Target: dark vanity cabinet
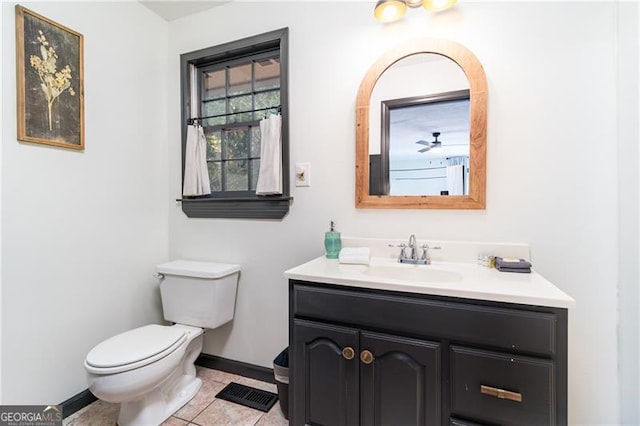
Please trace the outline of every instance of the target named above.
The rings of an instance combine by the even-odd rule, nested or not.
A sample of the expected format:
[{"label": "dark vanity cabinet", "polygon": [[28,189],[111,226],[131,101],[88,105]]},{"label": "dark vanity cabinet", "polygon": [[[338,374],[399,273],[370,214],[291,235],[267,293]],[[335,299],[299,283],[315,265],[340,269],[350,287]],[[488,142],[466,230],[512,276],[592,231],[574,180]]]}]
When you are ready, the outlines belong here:
[{"label": "dark vanity cabinet", "polygon": [[301,378],[305,391],[304,403],[294,405],[295,419],[304,419],[300,423],[324,425],[425,424],[437,424],[440,418],[440,345],[436,343],[310,321],[295,319],[294,324],[293,376]]},{"label": "dark vanity cabinet", "polygon": [[289,419],[291,425],[349,426],[354,425],[562,425],[567,423],[567,310],[563,309],[375,290],[290,280],[290,389]]}]

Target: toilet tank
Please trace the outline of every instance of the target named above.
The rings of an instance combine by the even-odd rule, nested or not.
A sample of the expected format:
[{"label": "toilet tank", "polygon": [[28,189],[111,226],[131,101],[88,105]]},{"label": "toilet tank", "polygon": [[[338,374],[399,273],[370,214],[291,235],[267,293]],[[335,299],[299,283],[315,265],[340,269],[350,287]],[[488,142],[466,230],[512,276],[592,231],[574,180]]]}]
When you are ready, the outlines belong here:
[{"label": "toilet tank", "polygon": [[234,317],[236,294],[240,265],[221,263],[184,260],[178,260],[158,265],[156,269],[161,276],[160,287],[163,311],[165,320],[181,324],[213,329],[229,321]]}]

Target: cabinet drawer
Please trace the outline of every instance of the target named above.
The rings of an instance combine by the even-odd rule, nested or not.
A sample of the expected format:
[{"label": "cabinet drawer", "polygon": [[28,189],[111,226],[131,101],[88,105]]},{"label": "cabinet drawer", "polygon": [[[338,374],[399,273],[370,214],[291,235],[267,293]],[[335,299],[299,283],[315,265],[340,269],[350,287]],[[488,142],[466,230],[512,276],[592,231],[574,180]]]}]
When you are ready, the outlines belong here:
[{"label": "cabinet drawer", "polygon": [[398,334],[406,334],[430,339],[437,338],[447,339],[454,343],[469,343],[549,357],[556,353],[556,317],[554,313],[515,309],[507,307],[484,306],[480,304],[435,300],[417,296],[403,296],[395,294],[364,292],[355,290],[302,284],[294,281],[293,296],[293,316],[342,323]]},{"label": "cabinet drawer", "polygon": [[451,410],[454,415],[476,419],[480,421],[508,425],[555,425],[555,407],[553,402],[555,385],[555,365],[552,361],[467,348],[458,346],[450,346],[451,362]]}]

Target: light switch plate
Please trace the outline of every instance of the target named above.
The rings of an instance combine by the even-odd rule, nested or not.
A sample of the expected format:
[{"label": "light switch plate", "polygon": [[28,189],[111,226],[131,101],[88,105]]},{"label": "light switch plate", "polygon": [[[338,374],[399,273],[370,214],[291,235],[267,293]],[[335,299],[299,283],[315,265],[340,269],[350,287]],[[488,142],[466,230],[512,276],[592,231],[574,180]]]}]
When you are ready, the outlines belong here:
[{"label": "light switch plate", "polygon": [[310,187],[310,162],[305,162],[303,163],[296,163],[295,168],[295,186],[300,187]]}]

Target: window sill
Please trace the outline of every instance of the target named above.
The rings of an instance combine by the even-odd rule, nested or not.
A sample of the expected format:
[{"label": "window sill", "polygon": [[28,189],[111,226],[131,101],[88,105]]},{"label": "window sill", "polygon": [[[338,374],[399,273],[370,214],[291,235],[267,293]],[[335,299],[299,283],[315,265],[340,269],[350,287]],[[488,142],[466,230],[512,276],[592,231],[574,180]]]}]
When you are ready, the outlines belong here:
[{"label": "window sill", "polygon": [[252,219],[281,219],[288,213],[290,204],[293,199],[291,196],[278,196],[276,197],[248,197],[220,198],[186,198],[175,200],[182,203],[182,210],[189,218],[229,218]]}]

